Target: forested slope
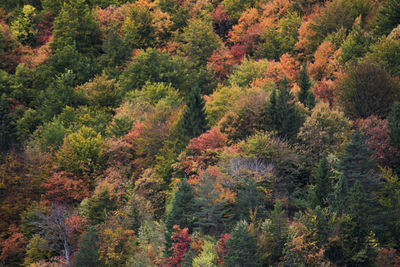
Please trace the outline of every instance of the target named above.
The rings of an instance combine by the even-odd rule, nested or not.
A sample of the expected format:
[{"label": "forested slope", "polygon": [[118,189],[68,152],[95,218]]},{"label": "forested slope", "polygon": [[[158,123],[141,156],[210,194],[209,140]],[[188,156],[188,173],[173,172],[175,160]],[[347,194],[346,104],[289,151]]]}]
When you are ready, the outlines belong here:
[{"label": "forested slope", "polygon": [[154,0],[0,0],[0,266],[307,266],[400,266],[400,63],[400,0]]}]

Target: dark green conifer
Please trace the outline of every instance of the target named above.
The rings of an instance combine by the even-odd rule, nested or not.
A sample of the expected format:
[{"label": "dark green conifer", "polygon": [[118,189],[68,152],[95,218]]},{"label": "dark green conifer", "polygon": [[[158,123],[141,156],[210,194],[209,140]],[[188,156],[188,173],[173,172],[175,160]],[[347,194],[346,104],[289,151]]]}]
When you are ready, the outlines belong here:
[{"label": "dark green conifer", "polygon": [[99,266],[99,251],[98,253],[99,246],[99,242],[97,232],[94,227],[89,227],[87,231],[81,237],[79,250],[75,257],[74,264],[77,267],[94,267]]},{"label": "dark green conifer", "polygon": [[329,168],[326,154],[324,153],[317,167],[317,169],[315,175],[315,183],[314,194],[313,205],[323,207],[327,206],[327,197],[331,192],[331,183],[329,178],[330,176],[330,172]]},{"label": "dark green conifer", "polygon": [[313,93],[310,89],[311,89],[311,84],[307,71],[306,64],[304,63],[301,70],[299,74],[299,78],[298,83],[300,90],[298,94],[298,100],[302,103],[307,107],[311,109],[314,107],[315,103],[315,97]]},{"label": "dark green conifer", "polygon": [[206,117],[204,100],[202,99],[199,88],[195,86],[188,95],[186,104],[186,108],[185,112],[183,116],[183,131],[186,137],[191,138],[199,136],[207,130],[207,121]]},{"label": "dark green conifer", "polygon": [[391,145],[400,150],[400,102],[396,102],[393,106],[391,112],[389,113],[388,120],[388,124],[390,139]]},{"label": "dark green conifer", "polygon": [[227,250],[227,256],[224,257],[225,266],[238,267],[253,266],[251,267],[260,266],[256,246],[256,240],[254,235],[248,231],[248,226],[245,221],[241,221],[237,223],[237,224],[231,234],[231,238],[228,239],[226,243]]}]

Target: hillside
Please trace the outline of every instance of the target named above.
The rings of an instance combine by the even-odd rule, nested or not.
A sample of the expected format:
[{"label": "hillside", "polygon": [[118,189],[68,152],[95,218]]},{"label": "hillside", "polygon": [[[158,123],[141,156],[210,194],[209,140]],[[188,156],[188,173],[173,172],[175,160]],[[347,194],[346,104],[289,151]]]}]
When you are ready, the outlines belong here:
[{"label": "hillside", "polygon": [[0,266],[192,266],[196,267],[227,266],[400,266],[400,68],[400,0],[51,0],[0,0]]}]

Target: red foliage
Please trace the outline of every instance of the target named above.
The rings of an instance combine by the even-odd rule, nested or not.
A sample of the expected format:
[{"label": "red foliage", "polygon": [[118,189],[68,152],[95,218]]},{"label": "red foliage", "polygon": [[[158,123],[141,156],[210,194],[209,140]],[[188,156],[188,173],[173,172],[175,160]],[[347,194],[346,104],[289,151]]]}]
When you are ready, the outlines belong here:
[{"label": "red foliage", "polygon": [[231,237],[231,234],[227,233],[226,234],[222,234],[215,247],[215,249],[217,253],[217,258],[219,265],[224,266],[225,264],[224,260],[223,262],[223,257],[226,256],[227,256],[228,250],[226,244],[227,240]]},{"label": "red foliage", "polygon": [[83,179],[78,179],[74,174],[63,171],[61,171],[53,174],[53,175],[43,186],[45,192],[42,196],[43,203],[47,205],[53,202],[64,203],[71,205],[79,203],[80,201],[89,196],[89,189],[88,185],[84,183]]},{"label": "red foliage", "polygon": [[390,137],[388,131],[388,125],[387,121],[378,118],[374,116],[371,116],[365,119],[359,119],[355,121],[355,125],[360,129],[361,133],[367,137],[367,142],[371,150],[375,151],[374,155],[381,166],[388,167],[393,167],[400,156],[400,152],[395,148],[390,145]]},{"label": "red foliage", "polygon": [[237,63],[234,57],[230,51],[224,47],[223,48],[215,50],[213,52],[212,56],[208,59],[209,63],[207,65],[208,68],[214,70],[215,73],[217,77],[221,80],[225,80],[231,71],[233,67]]},{"label": "red foliage", "polygon": [[223,148],[226,145],[227,139],[225,135],[221,133],[220,129],[217,127],[215,127],[210,130],[204,133],[198,137],[192,139],[187,147],[189,154],[187,155],[183,153],[181,156],[182,160],[181,163],[184,170],[189,176],[193,176],[201,170],[205,170],[208,166],[217,164],[218,159],[217,155]]},{"label": "red foliage", "polygon": [[119,33],[122,34],[122,30],[121,29],[123,24],[125,20],[126,15],[125,15],[128,11],[129,5],[122,5],[121,7],[117,7],[113,5],[111,5],[104,9],[97,8],[95,11],[95,15],[97,20],[99,24],[100,29],[105,30],[110,27],[112,26],[116,26],[118,30]]},{"label": "red foliage", "polygon": [[50,41],[52,34],[53,26],[52,19],[53,21],[53,16],[51,12],[47,12],[43,14],[43,17],[40,23],[37,25],[38,33],[36,37],[37,44],[39,45],[43,45]]},{"label": "red foliage", "polygon": [[85,227],[87,223],[87,220],[83,217],[80,216],[75,213],[70,217],[66,218],[66,225],[68,225],[67,230],[68,228],[68,234],[71,236],[75,236],[75,234],[81,234],[85,231]]},{"label": "red foliage", "polygon": [[400,265],[400,252],[393,248],[388,249],[386,248],[380,250],[378,255],[377,258],[377,265],[381,267],[394,267],[392,266],[399,267]]},{"label": "red foliage", "polygon": [[180,229],[180,225],[174,225],[173,227],[175,230],[172,237],[173,243],[171,249],[173,256],[169,258],[168,257],[168,262],[172,264],[174,265],[172,266],[180,266],[180,264],[184,257],[186,252],[188,251],[190,247],[191,237],[188,232],[188,228]]},{"label": "red foliage", "polygon": [[0,258],[0,262],[5,261],[11,262],[14,260],[12,259],[17,260],[22,257],[23,257],[25,250],[25,245],[27,244],[27,240],[24,236],[18,229],[15,225],[11,225],[8,230],[8,238],[4,239],[5,240],[0,240],[0,245],[1,251]]},{"label": "red foliage", "polygon": [[225,10],[224,4],[220,3],[211,14],[212,17],[214,21],[214,28],[216,33],[224,39],[227,35],[232,25],[231,19],[230,19]]},{"label": "red foliage", "polygon": [[335,99],[335,83],[334,81],[329,79],[323,78],[322,80],[314,84],[313,91],[317,98],[322,101],[324,102],[328,102],[330,107],[333,107]]}]

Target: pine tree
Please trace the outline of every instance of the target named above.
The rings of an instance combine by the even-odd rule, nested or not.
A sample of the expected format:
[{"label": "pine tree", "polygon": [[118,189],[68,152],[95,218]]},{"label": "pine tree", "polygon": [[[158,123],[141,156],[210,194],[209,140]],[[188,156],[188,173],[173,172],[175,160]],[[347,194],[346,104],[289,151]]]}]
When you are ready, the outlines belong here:
[{"label": "pine tree", "polygon": [[88,214],[89,220],[92,225],[96,225],[101,223],[107,218],[107,214],[111,211],[115,210],[116,208],[116,203],[114,199],[110,197],[109,191],[108,190],[104,190],[98,195],[94,197],[89,199],[88,206]]},{"label": "pine tree", "polygon": [[256,241],[255,236],[248,231],[248,224],[244,221],[239,221],[232,232],[232,236],[227,240],[226,245],[228,250],[227,252],[227,256],[224,257],[225,266],[237,267],[253,266],[251,267],[260,266],[256,246]]},{"label": "pine tree", "polygon": [[272,235],[273,235],[276,246],[275,255],[275,260],[279,260],[279,259],[282,255],[283,245],[284,247],[285,242],[286,232],[286,228],[284,225],[284,214],[285,212],[280,201],[277,201],[274,206],[274,209],[271,215],[271,219],[272,223],[271,227]]},{"label": "pine tree", "polygon": [[174,225],[178,225],[182,228],[188,228],[191,233],[194,227],[194,215],[195,210],[194,203],[194,194],[192,186],[187,183],[185,178],[180,184],[179,188],[175,195],[172,205],[172,209],[168,214],[165,222],[166,228],[165,238],[166,242],[166,250],[165,248],[166,255],[169,255],[169,249],[172,243],[171,237],[174,230],[173,227]]},{"label": "pine tree", "polygon": [[183,116],[183,131],[186,137],[191,138],[199,136],[207,130],[207,125],[208,123],[206,118],[204,101],[201,96],[199,88],[195,86],[188,95],[186,105],[187,106],[185,112]]},{"label": "pine tree", "polygon": [[254,180],[250,180],[244,184],[242,188],[238,191],[237,196],[236,205],[235,216],[237,220],[250,220],[250,210],[253,212],[257,211],[258,219],[263,213],[263,200],[258,191],[256,182]]},{"label": "pine tree", "polygon": [[276,99],[275,89],[272,93],[269,104],[266,111],[269,122],[269,130],[276,131],[279,136],[283,138],[287,138],[291,139],[295,137],[299,129],[303,123],[304,119],[299,112],[294,102],[294,96],[290,91],[288,87],[288,83],[286,78],[278,85],[279,93]]},{"label": "pine tree", "polygon": [[374,191],[378,190],[379,182],[376,175],[375,175],[377,167],[376,159],[372,157],[373,153],[367,146],[365,137],[357,130],[354,134],[351,135],[351,141],[345,147],[345,152],[340,161],[339,168],[341,175],[337,183],[334,194],[336,210],[340,213],[347,210],[349,204],[346,198],[349,194],[349,189],[351,189],[358,180],[360,182],[365,192],[370,195]]},{"label": "pine tree", "polygon": [[300,90],[298,94],[298,100],[302,103],[307,107],[311,109],[315,106],[315,97],[313,93],[310,89],[311,85],[307,71],[306,64],[304,63],[302,68],[299,74],[299,78],[298,83]]},{"label": "pine tree", "polygon": [[319,206],[323,207],[327,206],[327,196],[330,194],[331,190],[330,182],[329,178],[330,176],[330,172],[329,168],[326,154],[324,153],[317,167],[316,173],[315,176],[315,180],[314,197],[313,202],[314,206]]},{"label": "pine tree", "polygon": [[89,227],[87,231],[82,235],[80,243],[80,247],[78,253],[77,253],[74,261],[74,265],[77,267],[95,267],[99,265],[99,255],[98,251],[99,247],[99,242],[97,233],[94,227]]},{"label": "pine tree", "polygon": [[388,125],[391,144],[391,145],[400,150],[400,102],[396,102],[393,106],[391,112],[389,113],[388,120]]},{"label": "pine tree", "polygon": [[195,200],[195,205],[196,209],[195,213],[196,223],[196,227],[201,233],[206,234],[213,236],[216,236],[224,230],[225,224],[228,219],[224,217],[227,211],[226,206],[226,201],[219,200],[219,193],[216,189],[214,184],[212,180],[216,178],[211,176],[208,172],[205,172],[201,180],[197,186],[197,197]]}]

